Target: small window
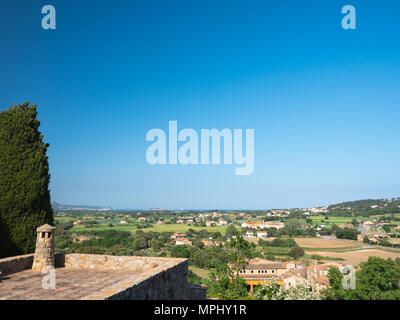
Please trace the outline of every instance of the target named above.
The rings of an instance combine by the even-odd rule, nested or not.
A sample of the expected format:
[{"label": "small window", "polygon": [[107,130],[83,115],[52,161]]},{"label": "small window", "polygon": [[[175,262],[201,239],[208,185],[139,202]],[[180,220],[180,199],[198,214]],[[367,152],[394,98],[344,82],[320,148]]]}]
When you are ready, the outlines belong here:
[{"label": "small window", "polygon": [[274,273],[274,270],[272,270],[272,273]]},{"label": "small window", "polygon": [[42,232],[41,235],[42,238],[45,238],[45,232]]}]

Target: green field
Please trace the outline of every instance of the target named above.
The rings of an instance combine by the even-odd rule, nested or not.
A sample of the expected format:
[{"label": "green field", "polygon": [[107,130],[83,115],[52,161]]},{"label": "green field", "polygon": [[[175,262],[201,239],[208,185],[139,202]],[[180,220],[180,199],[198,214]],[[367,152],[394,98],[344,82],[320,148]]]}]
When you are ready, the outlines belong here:
[{"label": "green field", "polygon": [[192,266],[188,266],[190,267],[188,268],[200,277],[204,279],[207,279],[210,273],[210,270],[205,269],[197,267]]},{"label": "green field", "polygon": [[[149,231],[158,232],[186,232],[190,229],[197,231],[202,230],[206,230],[210,232],[219,232],[222,234],[226,233],[226,227],[221,226],[205,227],[199,227],[191,226],[183,224],[160,224],[162,225],[157,225],[149,228],[145,228],[141,229],[145,232],[151,232]],[[91,231],[89,230],[97,231],[110,230],[127,231],[134,232],[139,229],[133,225],[115,225],[111,227],[108,226],[109,220],[106,224],[101,224],[95,225],[91,227],[86,227],[82,225],[78,226],[75,226],[69,230],[74,231]],[[56,218],[57,221],[60,218]]]},{"label": "green field", "polygon": [[[319,224],[323,224],[328,227],[329,227],[333,224],[339,225],[340,224],[349,223],[352,221],[353,217],[334,217],[330,216],[328,220],[326,220],[325,221],[324,216],[318,216],[320,215],[316,216],[312,216],[308,217],[313,221],[313,224],[317,223]],[[365,220],[368,218],[363,218],[361,219]],[[357,219],[360,219],[358,216]]]}]

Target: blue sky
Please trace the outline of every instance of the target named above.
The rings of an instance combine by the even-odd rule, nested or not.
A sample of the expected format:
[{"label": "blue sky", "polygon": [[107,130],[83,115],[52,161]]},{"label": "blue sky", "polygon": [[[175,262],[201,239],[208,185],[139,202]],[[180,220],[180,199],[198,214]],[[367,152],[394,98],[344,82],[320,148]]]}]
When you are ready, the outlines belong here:
[{"label": "blue sky", "polygon": [[[107,205],[117,208],[235,208],[252,209],[302,207],[329,204],[346,200],[400,196],[399,144],[400,90],[400,3],[396,1],[310,1],[244,1],[172,0],[112,1],[2,0],[0,4],[0,110],[27,101],[38,104],[41,129],[49,146],[52,201],[70,204]],[[150,143],[145,141],[146,132],[153,128],[168,129],[168,120],[177,120],[179,128],[255,129],[255,170],[250,176],[234,176],[235,165],[149,166],[144,155]],[[53,4],[57,11],[57,30],[41,29],[41,7],[47,4]],[[354,5],[357,13],[357,30],[341,29],[341,7],[346,4]]]}]

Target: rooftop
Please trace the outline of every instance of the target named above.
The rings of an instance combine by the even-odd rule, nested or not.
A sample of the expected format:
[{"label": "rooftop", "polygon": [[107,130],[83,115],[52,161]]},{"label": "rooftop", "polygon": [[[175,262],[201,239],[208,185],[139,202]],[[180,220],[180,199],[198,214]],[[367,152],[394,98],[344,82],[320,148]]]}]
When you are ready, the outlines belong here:
[{"label": "rooftop", "polygon": [[117,256],[86,254],[55,254],[55,288],[47,289],[43,288],[44,280],[49,279],[51,274],[32,270],[33,254],[27,255],[0,259],[0,300],[101,300],[116,299],[120,300],[133,299],[137,300],[158,299],[168,300],[195,299],[205,299],[206,289],[200,286],[187,284],[188,259],[149,257]]},{"label": "rooftop", "polygon": [[90,299],[94,292],[106,296],[117,288],[119,282],[133,282],[140,272],[131,272],[94,270],[58,268],[56,268],[56,287],[54,290],[50,289],[43,289],[42,285],[42,281],[45,275],[40,272],[36,272],[31,270],[27,270],[6,276],[2,280],[0,284],[0,300],[69,300]]}]

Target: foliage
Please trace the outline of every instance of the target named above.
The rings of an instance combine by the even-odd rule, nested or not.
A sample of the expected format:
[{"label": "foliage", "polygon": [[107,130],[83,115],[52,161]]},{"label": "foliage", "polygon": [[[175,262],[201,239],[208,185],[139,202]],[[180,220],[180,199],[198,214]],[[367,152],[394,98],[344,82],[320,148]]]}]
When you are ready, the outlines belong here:
[{"label": "foliage", "polygon": [[343,229],[338,227],[335,232],[335,234],[338,239],[342,239],[357,240],[357,237],[358,233],[356,229],[352,228],[343,228]]},{"label": "foliage", "polygon": [[201,284],[203,283],[203,279],[200,277],[195,273],[191,270],[188,270],[188,283],[193,284]]},{"label": "foliage", "polygon": [[248,297],[247,285],[244,279],[239,277],[235,277],[234,272],[227,266],[222,265],[211,273],[207,282],[208,289],[207,294],[210,297],[214,297],[225,300],[234,300]]},{"label": "foliage", "polygon": [[291,219],[288,219],[285,224],[285,225],[280,231],[280,233],[291,237],[297,236],[301,236],[305,226],[304,222],[302,220],[295,218]]},{"label": "foliage", "polygon": [[53,214],[50,201],[49,182],[50,180],[48,158],[46,154],[49,144],[43,143],[43,136],[39,131],[40,122],[37,118],[36,104],[31,106],[27,103],[12,107],[6,111],[0,113],[0,245],[0,258],[19,254],[32,253],[35,247],[36,233],[36,228],[46,223],[53,224]]},{"label": "foliage", "polygon": [[289,288],[286,288],[282,285],[278,285],[275,279],[271,278],[270,283],[264,285],[256,289],[255,294],[256,299],[261,300],[319,300],[318,296],[310,290],[308,286],[304,284],[298,284],[297,286],[293,286]]},{"label": "foliage", "polygon": [[171,253],[172,257],[181,258],[189,258],[191,254],[191,247],[187,245],[177,245],[172,248]]},{"label": "foliage", "polygon": [[297,245],[297,244],[294,239],[288,238],[276,238],[271,241],[259,239],[259,245],[264,246],[286,247],[293,247]]},{"label": "foliage", "polygon": [[235,271],[236,277],[239,273],[239,271],[244,270],[247,265],[247,261],[251,256],[251,248],[249,242],[245,240],[241,237],[231,238],[229,242],[227,243],[226,247],[228,251],[228,259],[231,265],[231,268]]},{"label": "foliage", "polygon": [[289,255],[293,257],[295,259],[297,259],[305,255],[304,249],[298,246],[294,246],[294,248],[293,246],[289,252]]},{"label": "foliage", "polygon": [[400,265],[391,259],[389,257],[387,260],[377,257],[369,257],[368,262],[361,262],[361,269],[356,274],[356,289],[342,289],[342,282],[343,276],[336,268],[329,268],[328,276],[330,283],[330,288],[324,291],[324,298],[328,300],[400,300],[399,279],[400,281]]}]

